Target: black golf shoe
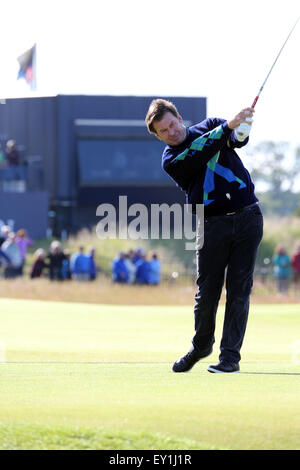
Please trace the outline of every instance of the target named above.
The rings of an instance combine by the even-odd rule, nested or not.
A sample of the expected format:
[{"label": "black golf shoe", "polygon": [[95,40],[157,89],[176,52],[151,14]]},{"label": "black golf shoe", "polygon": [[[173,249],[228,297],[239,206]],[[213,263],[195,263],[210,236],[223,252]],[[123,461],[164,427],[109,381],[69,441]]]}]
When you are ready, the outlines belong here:
[{"label": "black golf shoe", "polygon": [[173,369],[172,367],[173,372],[186,372],[190,370],[203,356],[199,355],[199,353],[197,353],[193,347],[188,351],[188,353],[179,359],[173,364]]},{"label": "black golf shoe", "polygon": [[215,365],[210,365],[207,370],[212,373],[236,373],[240,372],[239,364],[235,363],[220,362],[219,364]]}]

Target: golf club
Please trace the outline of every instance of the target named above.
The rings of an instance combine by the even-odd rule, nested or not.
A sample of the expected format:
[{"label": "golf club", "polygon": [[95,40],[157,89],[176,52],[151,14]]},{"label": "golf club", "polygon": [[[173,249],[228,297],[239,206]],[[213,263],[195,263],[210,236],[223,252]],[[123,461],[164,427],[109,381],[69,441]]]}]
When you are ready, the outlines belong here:
[{"label": "golf club", "polygon": [[[300,18],[300,16],[299,16],[296,22],[291,30],[288,35],[277,56],[268,73],[262,85],[259,90],[259,91],[252,104],[250,107],[254,109],[262,91],[274,67],[280,55],[286,44],[297,24]],[[250,124],[245,123],[241,123],[237,130],[237,134],[240,136],[244,136],[244,128]],[[251,123],[253,119],[249,118],[249,123]]]},{"label": "golf club", "polygon": [[275,65],[279,57],[287,42],[296,26],[300,18],[300,15],[290,32],[287,38],[281,48],[276,58],[261,87],[258,93],[253,102],[251,107],[254,109],[255,106],[264,87]]}]

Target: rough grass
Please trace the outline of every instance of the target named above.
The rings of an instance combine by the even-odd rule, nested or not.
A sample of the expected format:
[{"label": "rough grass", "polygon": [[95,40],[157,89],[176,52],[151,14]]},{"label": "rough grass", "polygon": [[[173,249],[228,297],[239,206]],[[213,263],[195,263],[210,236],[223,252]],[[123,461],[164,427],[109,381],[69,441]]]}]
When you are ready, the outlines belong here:
[{"label": "rough grass", "polygon": [[[0,297],[23,299],[94,303],[104,304],[129,305],[193,305],[196,288],[196,282],[165,282],[158,286],[120,285],[115,284],[107,277],[101,275],[95,281],[91,282],[66,281],[60,282],[52,282],[46,278],[40,279],[17,278],[13,280],[8,280],[0,279]],[[253,294],[251,298],[251,303],[300,303],[300,290],[297,294],[292,288],[288,296],[277,297],[273,282],[264,285],[257,281],[254,284]],[[221,304],[225,302],[225,290],[222,291]]]},{"label": "rough grass", "polygon": [[115,284],[109,279],[101,275],[96,281],[92,282],[65,281],[61,282],[52,282],[47,279],[36,279],[34,280],[17,278],[13,280],[0,280],[0,297],[23,299],[30,299],[75,302],[95,303],[123,305],[153,305],[192,304],[195,288],[196,287],[187,285],[174,285],[166,283],[159,286],[151,286],[123,285]]}]

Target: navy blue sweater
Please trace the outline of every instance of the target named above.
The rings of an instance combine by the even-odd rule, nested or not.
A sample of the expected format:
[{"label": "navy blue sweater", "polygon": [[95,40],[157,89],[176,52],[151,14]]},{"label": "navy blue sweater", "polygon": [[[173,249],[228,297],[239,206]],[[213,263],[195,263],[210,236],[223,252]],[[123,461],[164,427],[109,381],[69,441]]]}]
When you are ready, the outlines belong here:
[{"label": "navy blue sweater", "polygon": [[186,194],[187,203],[191,205],[195,213],[195,204],[204,204],[205,216],[222,215],[244,207],[258,201],[254,193],[254,186],[248,171],[233,148],[240,148],[247,144],[248,138],[240,143],[235,137],[234,131],[230,129],[224,119],[214,118],[209,118],[187,129],[187,136],[181,144],[176,146],[167,146],[164,150],[162,157],[162,167]]}]

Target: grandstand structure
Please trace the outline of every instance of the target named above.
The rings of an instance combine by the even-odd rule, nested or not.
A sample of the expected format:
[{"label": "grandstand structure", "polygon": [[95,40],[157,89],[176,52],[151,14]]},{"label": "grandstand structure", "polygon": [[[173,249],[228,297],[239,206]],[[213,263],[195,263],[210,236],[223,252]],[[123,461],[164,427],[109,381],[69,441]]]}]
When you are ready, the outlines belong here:
[{"label": "grandstand structure", "polygon": [[[161,169],[161,155],[165,144],[148,134],[144,118],[153,96],[100,96],[78,95],[59,95],[50,97],[38,97],[7,99],[0,107],[0,139],[3,149],[7,140],[14,139],[20,152],[22,163],[25,170],[24,182],[6,182],[2,174],[0,190],[0,220],[5,221],[9,218],[15,220],[15,230],[27,223],[33,237],[42,238],[50,228],[55,236],[76,231],[83,227],[91,227],[97,224],[96,208],[103,203],[110,203],[117,207],[119,196],[127,196],[128,205],[140,202],[148,207],[152,204],[162,204],[185,203],[185,195]],[[177,106],[185,120],[186,125],[195,124],[206,117],[206,97],[180,97],[164,96]]]}]

